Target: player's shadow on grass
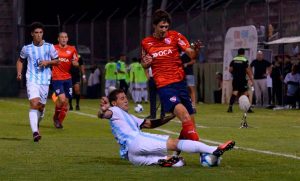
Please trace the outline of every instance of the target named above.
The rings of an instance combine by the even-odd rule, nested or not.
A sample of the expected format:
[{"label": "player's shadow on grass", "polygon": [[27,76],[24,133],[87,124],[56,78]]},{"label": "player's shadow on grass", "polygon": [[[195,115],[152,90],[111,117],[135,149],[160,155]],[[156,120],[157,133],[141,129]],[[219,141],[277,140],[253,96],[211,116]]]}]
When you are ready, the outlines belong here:
[{"label": "player's shadow on grass", "polygon": [[20,138],[12,138],[0,137],[0,140],[15,141],[26,141],[30,139]]},{"label": "player's shadow on grass", "polygon": [[98,156],[100,157],[95,157],[88,160],[80,161],[79,161],[76,163],[83,164],[99,164],[116,165],[131,165],[129,161],[125,160],[120,159],[122,158],[116,157],[104,157]]}]

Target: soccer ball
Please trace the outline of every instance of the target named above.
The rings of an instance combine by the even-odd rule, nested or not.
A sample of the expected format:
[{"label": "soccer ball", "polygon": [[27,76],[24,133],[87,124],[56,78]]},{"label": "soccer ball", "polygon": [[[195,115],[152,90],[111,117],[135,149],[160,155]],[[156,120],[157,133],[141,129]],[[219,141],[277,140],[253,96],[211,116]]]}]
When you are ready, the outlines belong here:
[{"label": "soccer ball", "polygon": [[113,86],[109,86],[108,89],[108,94],[109,94],[114,90],[117,88]]},{"label": "soccer ball", "polygon": [[218,157],[212,154],[206,153],[201,153],[200,156],[200,164],[204,167],[212,167],[219,166],[221,161],[221,157]]},{"label": "soccer ball", "polygon": [[141,113],[144,109],[142,105],[141,104],[137,104],[134,108],[134,111],[137,113]]},{"label": "soccer ball", "polygon": [[247,112],[249,109],[251,105],[250,106],[250,102],[247,96],[246,95],[242,95],[241,97],[240,95],[239,102],[239,107],[242,111]]}]

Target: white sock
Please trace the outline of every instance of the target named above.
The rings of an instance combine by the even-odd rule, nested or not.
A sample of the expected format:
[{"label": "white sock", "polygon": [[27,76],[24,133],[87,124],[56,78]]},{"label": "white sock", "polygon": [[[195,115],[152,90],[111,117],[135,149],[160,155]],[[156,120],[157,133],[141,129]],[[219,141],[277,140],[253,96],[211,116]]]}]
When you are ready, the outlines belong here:
[{"label": "white sock", "polygon": [[29,114],[30,125],[32,130],[32,132],[38,132],[38,112],[39,112],[38,110],[30,109]]},{"label": "white sock", "polygon": [[201,142],[189,140],[179,140],[178,145],[177,143],[177,148],[182,151],[190,153],[211,153],[211,154],[218,148],[215,146],[210,146],[205,144]]}]

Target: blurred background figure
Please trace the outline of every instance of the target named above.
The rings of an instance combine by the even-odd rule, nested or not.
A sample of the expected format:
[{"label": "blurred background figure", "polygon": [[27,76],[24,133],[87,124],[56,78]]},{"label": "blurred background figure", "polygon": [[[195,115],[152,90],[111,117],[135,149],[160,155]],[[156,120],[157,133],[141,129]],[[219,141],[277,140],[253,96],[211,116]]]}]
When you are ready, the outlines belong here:
[{"label": "blurred background figure", "polygon": [[[80,110],[80,102],[81,92],[80,88],[81,82],[85,83],[87,82],[85,72],[85,68],[84,61],[81,55],[79,53],[78,58],[79,67],[72,66],[71,71],[72,80],[73,90],[73,96],[76,100],[76,110]],[[72,96],[69,100],[69,110],[73,110],[72,100]],[[82,77],[82,82],[81,80]]]},{"label": "blurred background figure", "polygon": [[214,102],[217,103],[221,103],[222,92],[223,80],[223,74],[220,72],[216,72],[217,88],[218,89],[214,90]]},{"label": "blurred background figure", "polygon": [[117,65],[114,59],[114,57],[111,57],[107,63],[106,63],[104,71],[105,79],[105,95],[108,96],[109,92],[109,87],[117,87]]}]

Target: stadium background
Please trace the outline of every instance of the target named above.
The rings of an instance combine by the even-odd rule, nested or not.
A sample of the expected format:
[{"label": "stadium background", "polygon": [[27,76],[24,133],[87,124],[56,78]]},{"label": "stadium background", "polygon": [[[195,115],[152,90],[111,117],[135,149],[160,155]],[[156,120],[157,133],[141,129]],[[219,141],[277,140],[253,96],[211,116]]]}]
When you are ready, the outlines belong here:
[{"label": "stadium background", "polygon": [[[162,1],[139,0],[121,1],[116,0],[107,2],[103,5],[101,1],[60,1],[54,0],[50,1],[24,0],[0,0],[0,68],[0,96],[24,96],[24,85],[15,81],[15,64],[21,47],[30,41],[26,27],[34,21],[41,21],[46,25],[45,40],[55,43],[57,34],[61,29],[69,32],[70,44],[75,44],[84,58],[87,65],[95,63],[103,66],[106,62],[107,58],[113,56],[117,58],[120,53],[128,54],[128,63],[132,58],[139,55],[139,42],[150,31],[146,28],[147,12],[150,8],[153,11],[161,6]],[[172,28],[186,35],[189,40],[201,39],[205,45],[202,55],[195,67],[197,80],[197,92],[202,94],[197,96],[207,102],[212,102],[213,98],[212,92],[216,87],[215,72],[222,70],[224,39],[227,29],[236,26],[254,25],[255,26],[272,24],[277,37],[294,36],[300,33],[300,0],[294,0],[196,0],[176,0],[167,2],[166,10],[170,12],[173,19]],[[271,46],[274,54],[281,53],[279,47]],[[266,38],[259,39],[261,45]],[[285,51],[290,49],[286,46]]]}]

